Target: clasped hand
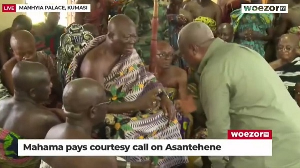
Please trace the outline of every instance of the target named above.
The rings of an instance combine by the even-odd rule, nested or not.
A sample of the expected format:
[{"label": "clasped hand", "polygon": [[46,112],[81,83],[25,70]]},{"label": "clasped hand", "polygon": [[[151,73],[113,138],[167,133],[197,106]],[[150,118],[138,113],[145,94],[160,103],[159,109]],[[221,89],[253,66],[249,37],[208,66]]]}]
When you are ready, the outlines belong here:
[{"label": "clasped hand", "polygon": [[138,109],[141,110],[145,110],[154,109],[158,107],[162,107],[161,108],[167,117],[168,115],[169,120],[172,121],[174,120],[176,115],[176,111],[174,106],[171,100],[165,95],[161,97],[158,96],[161,91],[161,90],[157,88],[152,90],[151,90],[141,97],[136,100],[135,103]]}]

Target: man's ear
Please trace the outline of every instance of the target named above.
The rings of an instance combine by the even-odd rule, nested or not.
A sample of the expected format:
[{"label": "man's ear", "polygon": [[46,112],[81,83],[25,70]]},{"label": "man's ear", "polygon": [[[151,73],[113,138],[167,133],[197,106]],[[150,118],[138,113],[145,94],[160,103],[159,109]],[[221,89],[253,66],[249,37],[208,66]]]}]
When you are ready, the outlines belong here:
[{"label": "man's ear", "polygon": [[113,40],[113,33],[109,32],[107,35],[107,37],[111,40]]},{"label": "man's ear", "polygon": [[192,44],[191,46],[190,44],[190,47],[194,53],[195,53],[199,52],[200,48],[196,45]]},{"label": "man's ear", "polygon": [[96,114],[96,108],[94,107],[92,107],[90,111],[90,115],[89,113],[90,117],[91,118],[93,118],[91,119],[95,118]]},{"label": "man's ear", "polygon": [[35,89],[33,88],[29,90],[29,95],[34,98],[35,96],[36,98]]}]

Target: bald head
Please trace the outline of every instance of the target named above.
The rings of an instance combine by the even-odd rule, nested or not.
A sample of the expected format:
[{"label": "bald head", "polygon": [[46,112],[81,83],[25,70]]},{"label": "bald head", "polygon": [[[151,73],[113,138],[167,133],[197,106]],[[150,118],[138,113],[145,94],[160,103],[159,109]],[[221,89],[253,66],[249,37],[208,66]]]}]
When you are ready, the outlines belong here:
[{"label": "bald head", "polygon": [[30,60],[36,56],[36,48],[35,39],[33,35],[29,32],[25,30],[20,30],[12,34],[10,41],[10,44],[13,51],[14,56],[18,61],[25,60]]},{"label": "bald head", "polygon": [[10,44],[12,48],[22,44],[25,43],[35,44],[35,40],[33,35],[28,31],[24,30],[19,30],[12,34],[10,41]]},{"label": "bald head", "polygon": [[299,45],[300,39],[298,35],[294,34],[284,34],[280,37],[280,41],[288,41],[294,44]]},{"label": "bald head", "polygon": [[26,92],[34,88],[40,87],[41,83],[45,83],[49,82],[50,84],[50,77],[47,69],[42,63],[32,62],[22,61],[17,63],[14,67],[12,71],[12,76],[14,87],[16,91],[21,91]]},{"label": "bald head", "polygon": [[222,30],[221,29],[229,30],[233,32],[233,26],[231,24],[227,23],[223,23],[219,25],[218,29]]},{"label": "bald head", "polygon": [[126,29],[128,27],[135,27],[135,25],[133,21],[127,16],[123,14],[119,14],[114,16],[110,19],[110,20],[108,24],[108,30],[109,32],[113,31],[112,32],[121,30],[125,28]]},{"label": "bald head", "polygon": [[160,50],[170,50],[168,51],[173,50],[172,46],[168,43],[170,42],[164,41],[158,41],[157,44],[157,49]]},{"label": "bald head", "polygon": [[201,22],[192,22],[183,27],[179,33],[178,40],[179,44],[181,42],[186,44],[189,45],[191,44],[201,46],[208,41],[214,39],[214,35],[210,28],[205,24]]},{"label": "bald head", "polygon": [[231,24],[227,23],[222,23],[218,28],[217,34],[218,32],[218,37],[222,39],[227,42],[231,42],[233,41],[233,37],[234,33],[233,26]]},{"label": "bald head", "polygon": [[70,113],[88,113],[91,107],[95,106],[100,103],[103,102],[107,101],[105,91],[103,87],[96,81],[92,79],[86,78],[81,78],[72,81],[68,83],[64,89],[63,94],[63,104],[66,111]]},{"label": "bald head", "polygon": [[88,24],[84,24],[83,26],[84,30],[89,31],[91,33],[93,33],[91,34],[95,37],[98,37],[99,36],[99,32],[97,28],[94,24],[86,23]]}]

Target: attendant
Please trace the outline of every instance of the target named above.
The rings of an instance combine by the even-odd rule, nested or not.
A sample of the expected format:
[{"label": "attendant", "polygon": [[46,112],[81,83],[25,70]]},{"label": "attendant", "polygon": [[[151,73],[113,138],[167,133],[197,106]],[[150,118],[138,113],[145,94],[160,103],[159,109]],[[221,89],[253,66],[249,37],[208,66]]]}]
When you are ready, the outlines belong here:
[{"label": "attendant", "polygon": [[58,48],[60,44],[60,38],[63,33],[65,33],[65,27],[60,25],[58,25],[58,23],[60,19],[60,13],[58,12],[46,12],[44,13],[45,17],[45,21],[33,26],[33,28],[31,32],[34,36],[36,41],[36,47],[37,51],[43,51],[41,50],[50,51],[52,55],[53,54],[56,55]]},{"label": "attendant", "polygon": [[[178,43],[185,59],[190,67],[197,70],[195,74],[198,80],[199,88],[200,102],[207,118],[208,139],[227,139],[227,130],[272,130],[273,142],[273,155],[269,157],[231,157],[227,165],[224,164],[223,157],[210,157],[213,167],[223,168],[228,167],[258,168],[277,167],[300,167],[300,127],[299,122],[300,114],[300,110],[297,104],[290,95],[278,76],[264,59],[256,52],[250,49],[234,43],[226,43],[219,38],[215,38],[209,27],[202,23],[190,23],[180,31]],[[182,109],[188,108],[195,102],[191,101],[180,105]]]},{"label": "attendant", "polygon": [[265,47],[268,42],[272,40],[274,34],[274,30],[273,27],[275,18],[274,14],[262,13],[242,13],[240,8],[236,10],[234,10],[231,14],[232,24],[234,29],[235,37],[234,42],[250,48],[254,50],[259,53],[262,57],[265,57]]},{"label": "attendant", "polygon": [[222,11],[222,23],[231,23],[230,13],[237,9],[240,9],[241,8],[241,4],[246,4],[251,3],[251,0],[218,0],[218,5],[221,7]]},{"label": "attendant", "polygon": [[[96,81],[88,78],[80,78],[72,81],[66,85],[63,95],[64,111],[66,114],[67,118],[66,122],[55,126],[50,129],[47,134],[45,139],[92,139],[91,134],[93,127],[100,124],[104,122],[107,111],[108,104],[110,103],[106,97],[105,93],[105,89]],[[87,168],[97,168],[101,167],[106,168],[108,167],[113,168],[126,168],[126,162],[119,162],[118,164],[116,157],[43,157],[43,165],[47,164],[54,168],[64,168],[68,167]],[[152,163],[148,162],[134,163],[130,164],[132,168],[150,168]]]},{"label": "attendant", "polygon": [[[183,14],[181,9],[183,5],[183,4],[182,0],[171,0],[169,7],[168,5],[167,17],[169,24],[169,40],[171,45],[175,51],[178,51],[177,38],[178,40],[178,34],[181,28],[189,22],[192,21],[192,18],[187,16],[184,14]],[[186,63],[180,58],[174,58],[174,63],[183,69],[187,69]]]},{"label": "attendant", "polygon": [[32,28],[32,22],[30,18],[25,15],[19,15],[14,19],[11,27],[4,30],[0,33],[0,68],[11,58],[13,57],[13,53],[12,53],[10,44],[9,42],[12,34],[17,31],[20,30],[25,30],[30,31]]},{"label": "attendant", "polygon": [[76,4],[89,4],[91,9],[91,11],[86,13],[82,12],[76,12],[75,15],[75,23],[81,25],[88,23],[92,24],[96,26],[100,35],[103,35],[107,33],[107,27],[109,15],[109,9],[110,1],[108,0],[77,0]]},{"label": "attendant", "polygon": [[[134,48],[137,37],[136,27],[133,21],[129,19],[126,15],[116,15],[110,21],[108,27],[108,34],[94,39],[74,57],[73,61],[70,66],[66,79],[67,83],[77,78],[91,78],[97,81],[104,86],[108,97],[112,102],[108,107],[108,113],[106,123],[107,133],[106,131],[107,138],[124,139],[181,139],[179,122],[175,119],[176,111],[173,105],[160,82],[157,82],[154,75],[146,71],[144,64]],[[158,167],[171,167],[187,163],[186,157],[164,157],[158,161]],[[130,161],[135,162],[139,162],[148,158],[138,156],[136,157],[130,157]],[[151,126],[152,130],[148,130],[149,126]],[[106,53],[100,55],[97,53]],[[139,123],[143,123],[141,126]]]},{"label": "attendant", "polygon": [[227,42],[233,42],[233,40],[234,34],[232,25],[231,25],[227,23],[222,23],[218,28],[217,32],[218,36],[218,37]]},{"label": "attendant", "polygon": [[295,86],[297,82],[300,82],[300,60],[299,56],[297,52],[300,48],[299,47],[300,37],[294,34],[283,34],[278,42],[277,51],[278,60],[274,61],[270,63],[271,66],[276,72],[279,76],[290,93],[293,98],[295,95]]},{"label": "attendant", "polygon": [[191,1],[187,3],[184,7],[184,9],[191,13],[192,17],[193,17],[194,21],[201,22],[207,24],[215,34],[216,36],[217,27],[222,23],[221,21],[222,15],[221,8],[216,3],[211,0],[194,0],[196,1]]},{"label": "attendant", "polygon": [[[171,65],[174,55],[174,51],[173,49],[168,42],[164,41],[158,41],[157,60],[157,64],[156,69],[157,71],[156,78],[165,88],[168,95],[170,99],[174,102],[181,99],[183,100],[188,98],[187,81],[187,72],[180,68]],[[190,139],[191,132],[193,119],[191,115],[189,114],[185,114],[179,113],[178,112],[177,117],[178,120],[181,125],[181,131],[182,137],[186,139]],[[196,106],[195,108],[192,112],[196,110]]]},{"label": "attendant", "polygon": [[[135,48],[142,59],[146,65],[150,64],[151,43],[152,35],[152,19],[154,8],[154,0],[130,0],[125,6],[124,4],[123,10],[122,12],[132,20],[135,24],[137,28],[137,33],[139,38],[137,42],[135,44]],[[169,28],[169,23],[167,17],[167,7],[158,3],[158,23],[157,36],[157,40],[168,40],[169,36],[168,32],[167,32]]]},{"label": "attendant", "polygon": [[98,37],[100,35],[96,26],[92,24],[88,23],[89,24],[84,24],[83,26],[84,30],[89,31],[93,36],[94,37]]},{"label": "attendant", "polygon": [[[280,14],[279,21],[279,23],[276,29],[276,35],[275,37],[279,38],[282,34],[289,33],[298,34],[296,35],[300,36],[300,22],[298,19],[294,19],[300,17],[300,1],[298,0],[293,0],[291,4],[290,0],[289,6],[288,13],[284,13]],[[276,2],[278,3],[277,0]]]},{"label": "attendant", "polygon": [[46,108],[40,105],[40,104],[49,99],[52,84],[51,83],[49,74],[47,68],[41,64],[37,63],[23,61],[18,63],[17,63],[12,72],[13,84],[15,89],[15,93],[13,97],[0,101],[0,135],[1,133],[0,142],[1,147],[0,149],[2,154],[0,158],[1,168],[39,168],[41,161],[39,157],[24,157],[18,156],[18,139],[44,139],[50,128],[60,123],[61,123],[57,116]]},{"label": "attendant", "polygon": [[51,95],[49,100],[47,103],[47,107],[55,107],[60,100],[62,93],[61,89],[61,85],[59,81],[56,69],[55,56],[46,54],[44,51],[36,51],[35,40],[33,36],[29,31],[21,30],[14,33],[11,38],[10,43],[13,51],[14,57],[4,64],[1,74],[1,78],[4,85],[8,90],[11,95],[14,95],[14,87],[11,73],[14,67],[18,62],[23,61],[29,61],[42,63],[45,67],[46,66],[50,75],[53,86]]}]

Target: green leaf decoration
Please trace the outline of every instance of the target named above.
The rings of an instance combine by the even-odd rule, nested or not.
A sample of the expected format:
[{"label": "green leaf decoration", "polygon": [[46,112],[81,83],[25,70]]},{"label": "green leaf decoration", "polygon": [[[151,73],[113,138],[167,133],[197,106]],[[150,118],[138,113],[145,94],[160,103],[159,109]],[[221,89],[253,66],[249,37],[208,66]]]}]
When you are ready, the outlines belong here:
[{"label": "green leaf decoration", "polygon": [[111,89],[111,95],[113,96],[117,96],[117,90],[115,86],[112,86]]},{"label": "green leaf decoration", "polygon": [[124,98],[126,95],[126,93],[124,92],[120,92],[118,95],[119,98]]},{"label": "green leaf decoration", "polygon": [[186,130],[188,129],[188,122],[183,122],[183,129]]},{"label": "green leaf decoration", "polygon": [[126,123],[130,122],[131,119],[129,118],[125,118],[127,119],[123,119],[120,121],[121,125],[128,124]]}]

